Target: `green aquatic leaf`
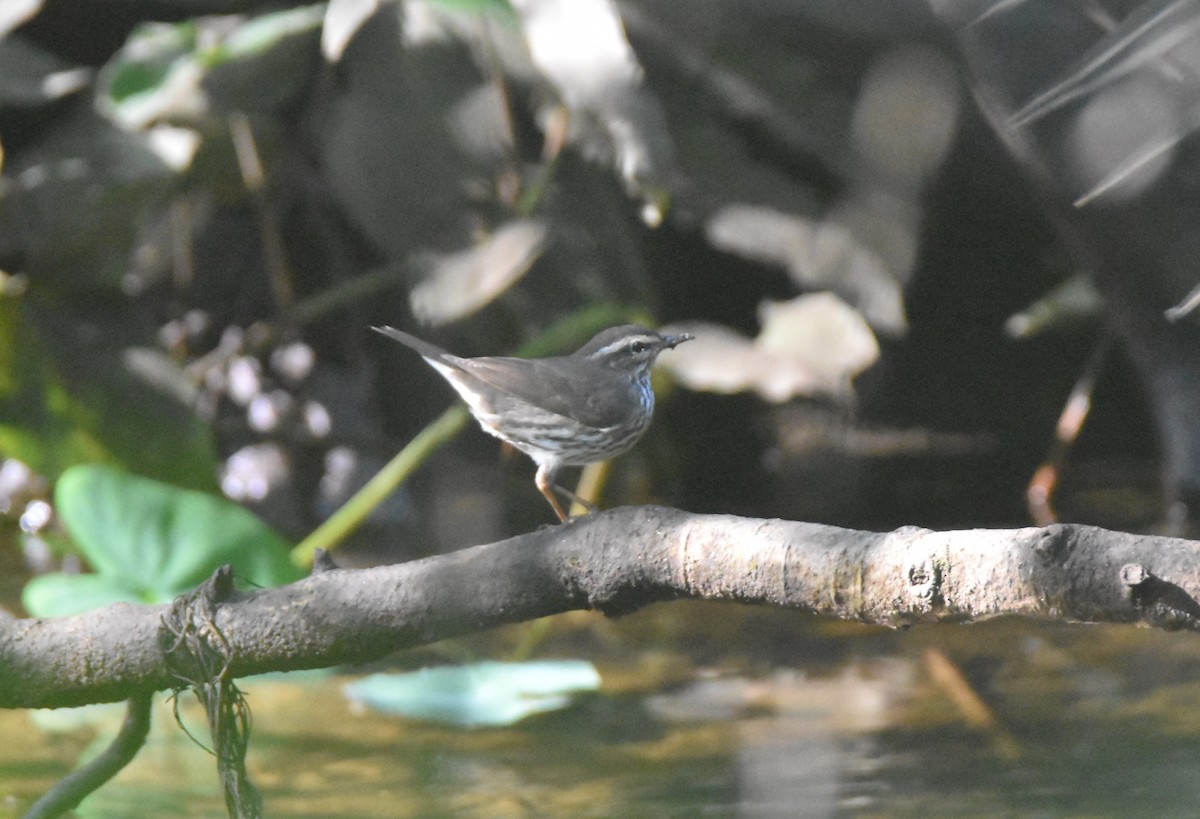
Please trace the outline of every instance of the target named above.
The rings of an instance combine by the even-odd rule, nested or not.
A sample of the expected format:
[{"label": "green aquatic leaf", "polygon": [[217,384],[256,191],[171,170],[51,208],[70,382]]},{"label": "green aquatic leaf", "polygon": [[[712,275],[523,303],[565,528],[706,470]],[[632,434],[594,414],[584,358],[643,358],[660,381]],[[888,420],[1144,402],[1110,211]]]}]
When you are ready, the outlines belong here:
[{"label": "green aquatic leaf", "polygon": [[[289,562],[287,542],[250,512],[220,497],[143,478],[110,466],[86,465],[70,468],[57,482],[55,494],[56,511],[96,574],[92,575],[49,575],[26,588],[23,604],[36,616],[59,615],[90,608],[92,601],[165,602],[203,582],[219,565],[232,564],[237,578],[257,586],[275,586],[298,580],[303,573]],[[76,605],[69,592],[73,589],[89,605]]]},{"label": "green aquatic leaf", "polygon": [[22,606],[34,616],[66,616],[108,606],[117,603],[143,603],[156,601],[139,599],[136,590],[125,586],[110,575],[50,573],[31,578],[22,590]]},{"label": "green aquatic leaf", "polygon": [[571,703],[573,694],[599,690],[601,679],[594,666],[587,661],[536,661],[520,663],[483,662],[466,666],[428,668],[412,673],[371,675],[346,685],[343,690],[348,698],[382,713],[469,727],[511,725],[533,714],[562,709]]}]

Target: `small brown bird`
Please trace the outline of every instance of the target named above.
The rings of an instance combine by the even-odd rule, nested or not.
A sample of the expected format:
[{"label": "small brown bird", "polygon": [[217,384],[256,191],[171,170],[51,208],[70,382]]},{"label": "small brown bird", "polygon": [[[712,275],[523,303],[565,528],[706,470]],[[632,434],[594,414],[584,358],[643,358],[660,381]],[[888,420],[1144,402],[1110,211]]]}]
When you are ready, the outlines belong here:
[{"label": "small brown bird", "polygon": [[663,335],[639,325],[626,325],[603,330],[572,355],[537,359],[506,357],[462,358],[393,327],[373,327],[377,331],[415,350],[456,389],[484,430],[529,455],[538,466],[535,483],[562,522],[568,518],[552,490],[574,495],[553,483],[558,468],[607,460],[629,450],[647,429],[653,416],[654,396],[650,381],[650,370],[658,354],[693,338],[690,334]]}]

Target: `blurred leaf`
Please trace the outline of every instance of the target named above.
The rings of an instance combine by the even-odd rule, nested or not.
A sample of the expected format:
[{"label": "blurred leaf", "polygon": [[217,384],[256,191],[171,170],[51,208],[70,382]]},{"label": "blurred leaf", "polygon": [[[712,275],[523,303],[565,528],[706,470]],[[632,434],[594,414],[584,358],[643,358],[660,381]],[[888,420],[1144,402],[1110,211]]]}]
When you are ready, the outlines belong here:
[{"label": "blurred leaf", "polygon": [[[19,36],[3,37],[3,19],[0,20],[0,106],[32,107],[53,101],[85,88],[92,74],[89,69],[73,66]],[[0,19],[4,12],[0,9]]]},{"label": "blurred leaf", "polygon": [[25,269],[38,270],[37,288],[90,292],[98,288],[115,289],[125,272],[132,246],[144,214],[150,207],[161,204],[173,190],[174,174],[159,158],[144,136],[123,132],[82,104],[56,121],[56,126],[26,150],[10,156],[0,193],[0,257],[21,259]]},{"label": "blurred leaf", "polygon": [[325,13],[321,41],[323,55],[331,62],[339,60],[346,46],[365,21],[378,10],[381,0],[330,0]]},{"label": "blurred leaf", "polygon": [[308,84],[319,61],[317,46],[324,5],[315,5],[265,14],[238,23],[234,17],[216,17],[171,24],[152,23],[139,26],[101,72],[97,98],[99,109],[126,129],[136,130],[158,121],[193,123],[213,115],[239,111],[272,111],[287,103]]},{"label": "blurred leaf", "polygon": [[1082,274],[1075,274],[1020,312],[1009,317],[1005,323],[1005,332],[1012,338],[1030,338],[1047,330],[1080,321],[1099,321],[1104,307],[1103,298],[1096,289],[1090,277]]},{"label": "blurred leaf", "polygon": [[956,134],[961,104],[961,89],[953,62],[942,52],[929,47],[906,44],[887,49],[876,58],[864,78],[856,101],[850,137],[864,183],[873,186],[885,179],[889,187],[915,195],[942,166]]},{"label": "blurred leaf", "polygon": [[103,459],[106,454],[105,448],[90,430],[93,424],[89,409],[68,394],[41,346],[32,327],[22,320],[18,300],[4,297],[0,302],[0,362],[0,454],[18,459],[39,473],[54,478],[73,463]]},{"label": "blurred leaf", "polygon": [[200,56],[204,66],[203,87],[215,110],[221,112],[274,112],[290,104],[310,83],[321,62],[319,46],[321,26],[325,11],[324,3],[266,14],[252,19],[238,26],[214,48]]},{"label": "blurred leaf", "polygon": [[429,5],[452,11],[459,11],[483,13],[488,14],[499,20],[516,22],[517,18],[512,5],[508,0],[428,0]]},{"label": "blurred leaf", "polygon": [[45,476],[53,479],[74,464],[102,461],[119,463],[134,471],[187,487],[215,490],[217,459],[210,432],[181,398],[189,386],[172,363],[153,351],[124,351],[80,337],[75,329],[57,326],[47,330],[28,320],[20,299],[0,296],[0,409],[0,454],[18,459]]},{"label": "blurred leaf", "polygon": [[667,192],[675,179],[674,146],[659,99],[643,83],[643,71],[629,42],[615,4],[605,0],[518,0],[513,5],[520,17],[531,60],[558,93],[572,115],[570,119],[571,139],[581,144],[584,153],[598,157],[618,171],[629,190],[642,198],[647,207],[642,216],[652,226],[662,219],[658,209],[668,200]]},{"label": "blurred leaf", "polygon": [[42,6],[42,0],[6,0],[0,7],[0,39],[4,38],[20,25],[35,16],[40,10]]},{"label": "blurred leaf", "polygon": [[22,601],[34,616],[57,616],[120,600],[149,603],[165,602],[201,583],[221,564],[232,564],[239,579],[260,586],[277,586],[299,579],[303,574],[289,562],[286,541],[244,508],[208,493],[182,489],[101,465],[85,465],[72,468],[59,479],[54,493],[57,512],[96,574],[92,575],[48,575],[28,587]]},{"label": "blurred leaf", "polygon": [[28,581],[22,591],[22,605],[33,617],[66,616],[108,606],[117,603],[138,603],[151,601],[140,600],[134,592],[107,575],[51,573],[34,577]]},{"label": "blurred leaf", "polygon": [[760,309],[764,330],[752,341],[721,325],[696,322],[669,325],[664,332],[691,332],[696,339],[662,358],[661,365],[689,389],[726,394],[754,390],[766,400],[779,403],[798,395],[819,395],[847,401],[853,399],[852,378],[877,360],[880,348],[863,318],[831,293],[818,293],[779,303],[765,303]]},{"label": "blurred leaf", "polygon": [[873,333],[861,315],[832,293],[816,293],[801,296],[785,302],[764,301],[758,308],[762,329],[754,344],[768,353],[785,356],[807,368],[813,380],[813,391],[849,395],[851,379],[878,360],[880,350]]},{"label": "blurred leaf", "polygon": [[[485,16],[515,30],[519,20],[511,4],[505,0],[425,0],[411,3],[406,12],[419,22],[416,27],[431,30],[443,29],[445,33],[456,32],[462,34],[462,22],[466,21],[468,29],[478,29],[475,17]],[[364,25],[385,4],[378,0],[331,0],[327,4],[322,27],[321,52],[331,63],[340,60],[346,47]],[[423,34],[417,39],[423,39],[428,34]]]},{"label": "blurred leaf", "polygon": [[[1133,5],[1130,11],[1088,50],[1077,58],[1049,85],[1009,116],[1008,126],[1012,128],[1023,127],[1085,96],[1110,87],[1146,66],[1164,58],[1186,58],[1195,49],[1194,37],[1198,22],[1195,4],[1173,0],[1151,0]],[[997,3],[995,9],[1000,10],[1003,4]]]},{"label": "blurred leaf", "polygon": [[295,35],[310,35],[318,31],[324,19],[326,7],[324,3],[264,14],[249,20],[233,29],[222,42],[205,53],[205,64],[211,67],[223,63],[262,55],[279,46]]},{"label": "blurred leaf", "polygon": [[411,291],[410,302],[414,315],[423,323],[434,325],[444,324],[470,315],[489,303],[523,277],[541,254],[546,234],[546,225],[538,220],[516,220],[500,227],[477,247],[434,259],[428,277]]},{"label": "blurred leaf", "polygon": [[461,52],[442,39],[417,45],[405,44],[412,33],[401,26],[401,8],[390,4],[364,22],[338,64],[339,93],[330,98],[328,107],[314,125],[319,131],[320,160],[333,195],[348,218],[391,260],[405,260],[418,248],[461,247],[471,228],[467,225],[462,161],[448,132],[444,111],[460,98],[466,85],[475,88],[479,82],[478,71],[464,72]]},{"label": "blurred leaf", "polygon": [[711,215],[706,225],[707,238],[715,247],[755,260],[784,266],[797,284],[808,289],[828,289],[843,297],[883,332],[899,333],[907,329],[902,290],[896,274],[909,271],[894,271],[877,252],[864,243],[855,228],[830,220],[815,220],[765,207],[731,203]]},{"label": "blurred leaf", "polygon": [[574,693],[599,690],[601,679],[593,664],[583,661],[541,661],[522,663],[483,662],[467,666],[430,668],[407,674],[376,674],[346,685],[344,691],[348,698],[382,713],[469,727],[512,725],[530,715],[560,709],[568,706]]},{"label": "blurred leaf", "polygon": [[116,54],[102,74],[101,103],[125,104],[159,89],[181,61],[192,53],[196,46],[198,26],[193,20],[175,24],[150,23],[140,26],[131,33],[123,49]]}]

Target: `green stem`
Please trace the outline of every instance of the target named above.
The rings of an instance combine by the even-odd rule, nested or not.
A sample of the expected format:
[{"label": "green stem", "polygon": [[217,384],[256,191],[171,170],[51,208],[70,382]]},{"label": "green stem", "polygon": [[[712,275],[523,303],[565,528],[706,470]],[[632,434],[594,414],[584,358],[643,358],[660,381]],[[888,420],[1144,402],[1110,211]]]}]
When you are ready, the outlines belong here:
[{"label": "green stem", "polygon": [[307,325],[320,319],[335,311],[346,307],[381,292],[394,289],[404,281],[404,271],[397,265],[375,270],[355,277],[335,286],[295,302],[283,313],[284,322],[299,326]]},{"label": "green stem", "polygon": [[82,800],[114,776],[127,765],[144,745],[150,727],[152,692],[142,692],[134,696],[128,701],[126,715],[117,737],[97,756],[68,775],[38,800],[24,815],[24,819],[44,819],[61,816],[79,805]]},{"label": "green stem", "polygon": [[427,426],[341,507],[292,550],[291,555],[293,562],[303,567],[311,566],[316,548],[331,550],[361,524],[381,502],[401,484],[431,453],[454,437],[464,426],[469,416],[465,406],[456,404]]}]

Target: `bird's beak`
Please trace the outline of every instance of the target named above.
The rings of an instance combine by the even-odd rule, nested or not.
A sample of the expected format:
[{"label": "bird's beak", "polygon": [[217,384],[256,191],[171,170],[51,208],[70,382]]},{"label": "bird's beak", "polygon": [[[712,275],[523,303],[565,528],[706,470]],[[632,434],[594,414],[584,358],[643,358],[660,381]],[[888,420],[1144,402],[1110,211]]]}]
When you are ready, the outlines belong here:
[{"label": "bird's beak", "polygon": [[679,333],[681,334],[670,335],[663,337],[663,340],[665,347],[672,349],[678,345],[695,338],[691,333]]}]

